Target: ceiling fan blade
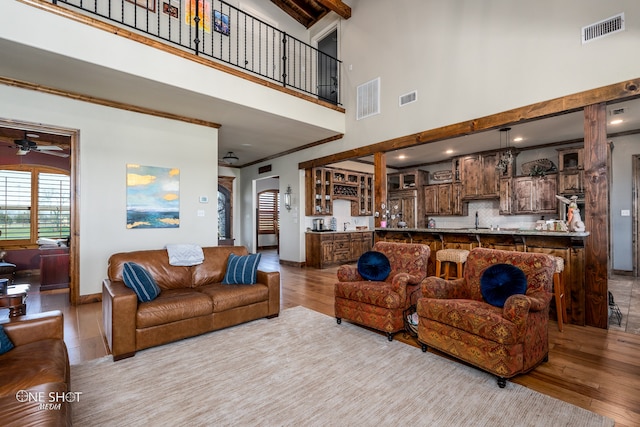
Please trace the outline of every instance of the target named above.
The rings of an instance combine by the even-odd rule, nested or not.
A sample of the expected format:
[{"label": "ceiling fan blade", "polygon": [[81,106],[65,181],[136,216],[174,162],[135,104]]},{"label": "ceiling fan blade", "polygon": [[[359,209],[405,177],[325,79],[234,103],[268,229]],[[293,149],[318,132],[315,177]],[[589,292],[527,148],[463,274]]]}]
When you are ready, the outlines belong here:
[{"label": "ceiling fan blade", "polygon": [[51,145],[52,146],[48,146],[44,145],[46,146],[38,146],[33,150],[40,151],[62,151],[62,147],[61,149],[60,147]]},{"label": "ceiling fan blade", "polygon": [[39,148],[40,149],[30,150],[32,151],[44,154],[51,155],[52,155],[65,158],[69,157],[69,154],[67,153],[61,153],[54,151],[46,150],[42,150]]}]

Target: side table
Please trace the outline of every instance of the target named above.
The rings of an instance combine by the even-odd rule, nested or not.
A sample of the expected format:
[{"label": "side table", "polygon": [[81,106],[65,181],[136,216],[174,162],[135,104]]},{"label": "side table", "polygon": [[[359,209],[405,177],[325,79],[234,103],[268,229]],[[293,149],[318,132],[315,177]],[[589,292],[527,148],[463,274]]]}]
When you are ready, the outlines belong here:
[{"label": "side table", "polygon": [[9,317],[15,317],[26,314],[26,305],[28,285],[19,285],[15,286],[10,286],[6,294],[0,294],[0,308],[9,308]]}]

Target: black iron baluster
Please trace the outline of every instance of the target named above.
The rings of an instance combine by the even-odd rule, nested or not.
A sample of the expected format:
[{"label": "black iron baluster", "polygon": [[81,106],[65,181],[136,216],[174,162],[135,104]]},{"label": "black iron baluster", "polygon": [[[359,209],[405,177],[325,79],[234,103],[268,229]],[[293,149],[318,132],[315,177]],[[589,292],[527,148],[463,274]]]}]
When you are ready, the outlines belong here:
[{"label": "black iron baluster", "polygon": [[282,83],[283,87],[287,87],[287,49],[286,51],[287,45],[287,33],[283,31],[282,44],[283,48],[282,55],[283,53],[282,60]]},{"label": "black iron baluster", "polygon": [[195,37],[194,41],[195,47],[195,54],[199,56],[199,45],[200,41],[199,36],[199,24],[200,20],[199,13],[199,6],[200,0],[196,0],[195,5],[195,15],[194,19],[195,25]]}]

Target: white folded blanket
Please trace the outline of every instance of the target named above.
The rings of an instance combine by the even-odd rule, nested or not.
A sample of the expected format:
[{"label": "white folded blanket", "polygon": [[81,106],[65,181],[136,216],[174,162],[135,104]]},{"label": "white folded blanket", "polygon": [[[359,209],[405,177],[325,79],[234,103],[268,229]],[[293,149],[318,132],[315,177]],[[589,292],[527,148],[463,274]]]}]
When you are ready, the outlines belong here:
[{"label": "white folded blanket", "polygon": [[168,253],[170,266],[190,266],[200,264],[204,261],[204,254],[201,247],[193,244],[168,244],[166,247]]}]

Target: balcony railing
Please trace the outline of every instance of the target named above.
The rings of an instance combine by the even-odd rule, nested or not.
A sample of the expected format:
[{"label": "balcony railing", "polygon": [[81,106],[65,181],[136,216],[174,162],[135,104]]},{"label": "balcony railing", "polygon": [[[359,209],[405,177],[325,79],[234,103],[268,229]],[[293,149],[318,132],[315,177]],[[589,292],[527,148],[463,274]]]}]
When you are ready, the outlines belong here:
[{"label": "balcony railing", "polygon": [[241,70],[340,106],[340,61],[297,39],[221,0],[187,0],[179,2],[175,0],[51,0],[53,4],[64,5],[135,30],[198,55],[228,64]]}]

